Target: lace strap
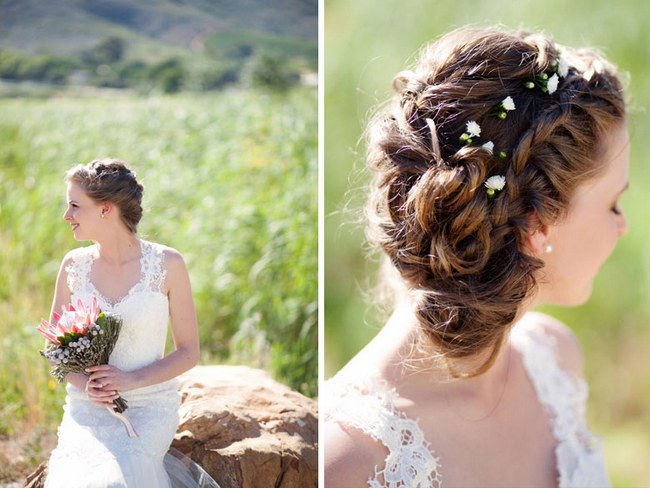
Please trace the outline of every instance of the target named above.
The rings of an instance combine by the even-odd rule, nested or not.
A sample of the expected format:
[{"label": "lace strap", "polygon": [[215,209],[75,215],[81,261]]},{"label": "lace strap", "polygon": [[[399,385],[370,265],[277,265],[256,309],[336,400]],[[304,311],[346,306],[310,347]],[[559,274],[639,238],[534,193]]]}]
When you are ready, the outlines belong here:
[{"label": "lace strap", "polygon": [[513,331],[511,339],[522,354],[526,369],[535,388],[539,401],[552,411],[555,416],[563,415],[566,410],[567,404],[577,407],[580,412],[584,410],[583,402],[585,395],[583,385],[560,367],[556,352],[556,346],[554,338],[546,334],[541,329],[527,323],[520,323]]},{"label": "lace strap", "polygon": [[67,275],[67,285],[71,295],[82,289],[89,282],[89,275],[92,263],[91,246],[73,249],[68,255],[71,259],[69,264],[65,268]]},{"label": "lace strap", "polygon": [[[552,416],[552,427],[554,436],[557,442],[556,453],[560,487],[576,486],[574,480],[580,480],[581,486],[609,486],[604,467],[599,439],[589,432],[586,425],[585,414],[588,391],[584,380],[573,377],[560,366],[557,356],[555,339],[535,324],[521,322],[512,332],[511,339],[513,343],[522,354],[524,364],[541,404],[546,407]],[[597,480],[596,484],[592,484],[586,480]]]},{"label": "lace strap", "polygon": [[163,247],[158,244],[142,241],[142,261],[143,284],[145,288],[153,291],[162,292],[167,271],[164,265],[164,260]]},{"label": "lace strap", "polygon": [[358,429],[376,441],[381,442],[388,452],[383,466],[376,466],[374,476],[368,480],[369,487],[374,488],[441,488],[441,476],[439,472],[439,460],[432,453],[417,422],[395,409],[392,400],[394,393],[378,380],[370,380],[363,386],[338,381],[334,378],[325,384],[325,405],[324,418],[325,422],[335,422]]}]

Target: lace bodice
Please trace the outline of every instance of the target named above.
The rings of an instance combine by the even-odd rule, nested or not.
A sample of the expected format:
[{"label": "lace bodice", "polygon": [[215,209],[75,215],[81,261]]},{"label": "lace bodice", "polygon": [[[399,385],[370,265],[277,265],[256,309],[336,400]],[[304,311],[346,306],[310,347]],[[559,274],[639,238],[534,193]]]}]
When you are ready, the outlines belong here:
[{"label": "lace bodice", "polygon": [[[416,420],[408,418],[394,407],[393,399],[396,392],[375,377],[360,381],[352,381],[336,376],[326,383],[323,397],[325,422],[335,422],[356,428],[383,444],[388,452],[383,465],[375,467],[374,475],[367,481],[370,488],[416,488],[442,488],[441,466],[444,461],[435,456]],[[537,393],[538,400],[549,412],[556,444],[556,456],[559,488],[610,487],[605,467],[599,440],[588,431],[584,417],[588,388],[583,380],[576,380],[563,370],[558,363],[553,340],[534,324],[522,322],[512,330],[511,343],[522,354],[525,367]]]},{"label": "lace bodice", "polygon": [[125,295],[115,302],[111,302],[97,290],[91,279],[91,270],[97,251],[96,245],[76,249],[70,252],[71,262],[66,268],[68,285],[73,303],[80,299],[89,304],[93,297],[97,297],[101,309],[121,316],[123,320],[123,325],[117,342],[108,363],[126,371],[133,371],[160,359],[164,353],[169,315],[167,296],[162,292],[166,273],[161,245],[141,240],[140,279]]}]

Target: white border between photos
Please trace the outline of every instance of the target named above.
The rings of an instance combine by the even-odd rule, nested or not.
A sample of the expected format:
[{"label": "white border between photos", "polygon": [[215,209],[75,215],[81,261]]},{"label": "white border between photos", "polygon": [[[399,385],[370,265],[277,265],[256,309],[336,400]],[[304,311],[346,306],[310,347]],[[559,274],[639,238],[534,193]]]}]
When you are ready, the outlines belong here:
[{"label": "white border between photos", "polygon": [[[324,33],[324,0],[318,0],[318,386],[319,393],[324,380],[324,166],[325,162],[324,155]],[[318,427],[318,484],[319,488],[324,488],[324,446],[321,441],[320,435],[322,431],[322,417],[320,413],[320,401],[319,402]],[[316,397],[320,400],[320,394]]]}]

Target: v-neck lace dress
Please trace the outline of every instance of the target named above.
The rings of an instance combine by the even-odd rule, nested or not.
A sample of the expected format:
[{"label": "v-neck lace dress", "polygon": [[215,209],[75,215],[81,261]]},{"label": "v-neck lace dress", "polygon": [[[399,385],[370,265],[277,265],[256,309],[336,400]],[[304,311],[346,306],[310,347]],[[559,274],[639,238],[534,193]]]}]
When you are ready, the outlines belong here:
[{"label": "v-neck lace dress", "polygon": [[[139,436],[129,437],[124,425],[104,407],[92,404],[83,391],[68,383],[63,419],[58,431],[58,443],[50,458],[46,487],[63,488],[121,488],[199,486],[187,479],[177,480],[178,462],[170,455],[166,455],[179,423],[178,409],[180,402],[176,379],[119,394],[129,403],[125,414],[133,425]],[[91,269],[97,252],[96,245],[72,250],[71,262],[66,268],[68,285],[74,304],[79,299],[88,304],[95,296],[102,310],[119,315],[124,323],[108,363],[124,371],[133,371],[153,363],[163,357],[168,327],[169,311],[168,299],[163,289],[166,272],[164,264],[162,246],[141,240],[140,279],[124,297],[113,303],[96,289],[91,279]],[[206,486],[217,486],[212,479]]]},{"label": "v-neck lace dress", "polygon": [[[362,380],[345,378],[337,375],[326,383],[323,398],[325,403],[324,420],[355,428],[383,444],[388,453],[383,464],[375,467],[375,471],[368,481],[370,488],[445,488],[441,468],[445,460],[436,456],[415,419],[409,418],[395,408],[393,400],[395,392],[374,376]],[[576,380],[561,368],[557,359],[553,339],[533,324],[521,322],[511,332],[511,344],[522,354],[525,368],[534,386],[538,400],[549,414],[550,426],[556,441],[555,451],[559,488],[606,488],[610,486],[599,440],[588,431],[584,418],[587,396],[587,386],[583,380]]]}]

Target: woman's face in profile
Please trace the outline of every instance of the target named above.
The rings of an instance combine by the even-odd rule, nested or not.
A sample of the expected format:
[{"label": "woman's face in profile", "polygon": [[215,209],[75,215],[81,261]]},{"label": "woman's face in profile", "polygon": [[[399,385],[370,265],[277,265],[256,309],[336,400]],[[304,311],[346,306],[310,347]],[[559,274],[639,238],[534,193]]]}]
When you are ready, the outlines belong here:
[{"label": "woman's face in profile", "polygon": [[62,219],[70,224],[75,240],[80,241],[91,240],[97,226],[101,224],[101,205],[91,199],[79,184],[72,182],[68,182],[66,196],[67,207]]},{"label": "woman's face in profile", "polygon": [[594,179],[590,180],[576,190],[566,219],[549,228],[548,242],[554,247],[552,253],[543,256],[546,265],[542,272],[548,287],[544,302],[560,305],[578,305],[585,302],[590,296],[594,280],[600,268],[612,252],[617,242],[627,231],[627,223],[619,204],[619,199],[628,186],[629,162],[629,138],[626,125],[622,123],[613,128],[605,137],[602,145],[603,149],[598,155],[600,159],[599,163],[605,165],[605,170]]}]

